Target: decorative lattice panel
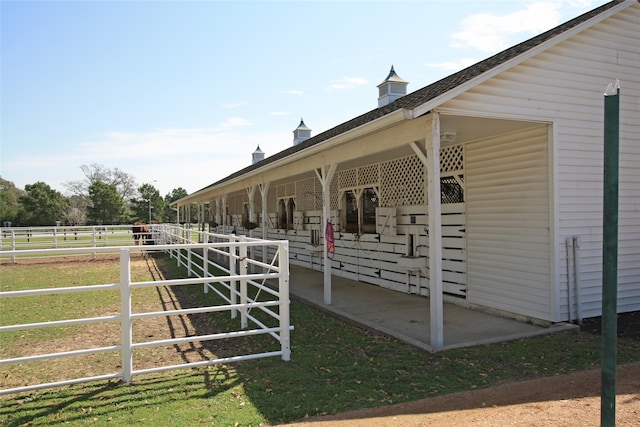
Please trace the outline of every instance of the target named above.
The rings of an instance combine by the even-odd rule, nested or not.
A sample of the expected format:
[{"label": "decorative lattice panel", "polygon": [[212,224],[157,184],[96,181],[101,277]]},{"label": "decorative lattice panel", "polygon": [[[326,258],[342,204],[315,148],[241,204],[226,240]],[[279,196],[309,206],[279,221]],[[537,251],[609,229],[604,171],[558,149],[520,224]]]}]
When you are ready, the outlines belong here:
[{"label": "decorative lattice panel", "polygon": [[358,182],[358,186],[377,186],[379,183],[379,164],[370,165],[357,168]]},{"label": "decorative lattice panel", "polygon": [[330,208],[331,210],[335,210],[339,209],[339,178],[335,175],[331,182],[330,187]]},{"label": "decorative lattice panel", "polygon": [[462,172],[464,169],[464,145],[457,145],[455,146],[441,148],[440,153],[440,167],[442,175],[448,175],[454,172]]},{"label": "decorative lattice panel", "polygon": [[227,205],[230,215],[237,214],[243,214],[243,209],[244,203],[248,203],[248,197],[244,194],[238,194],[234,195],[230,195],[227,201]]},{"label": "decorative lattice panel", "polygon": [[291,198],[295,198],[296,196],[296,182],[291,182],[286,184],[286,192],[285,196]]},{"label": "decorative lattice panel", "polygon": [[316,178],[309,179],[297,182],[296,186],[297,194],[297,208],[302,211],[306,211],[319,209],[318,204],[321,209],[322,199],[322,194],[321,187]]},{"label": "decorative lattice panel", "polygon": [[273,188],[270,189],[267,196],[267,211],[270,212],[275,212],[277,209],[277,186],[275,189]]},{"label": "decorative lattice panel", "polygon": [[347,170],[341,171],[338,174],[339,188],[354,188],[358,186],[357,179],[357,169],[351,169]]},{"label": "decorative lattice panel", "polygon": [[414,155],[397,159],[390,161],[381,163],[380,168],[380,198],[381,196],[380,206],[388,207],[395,206],[422,205],[426,203],[425,195],[424,191],[425,187],[425,173],[424,166],[418,157]]}]

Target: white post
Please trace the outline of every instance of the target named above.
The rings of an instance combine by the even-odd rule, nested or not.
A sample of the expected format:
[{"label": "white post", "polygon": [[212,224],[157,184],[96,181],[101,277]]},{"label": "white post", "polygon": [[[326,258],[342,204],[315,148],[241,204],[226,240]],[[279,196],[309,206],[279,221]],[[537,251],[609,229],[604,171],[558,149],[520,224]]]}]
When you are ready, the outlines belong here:
[{"label": "white post", "polygon": [[[16,250],[16,245],[15,230],[12,229],[11,232],[11,250],[14,251]],[[16,257],[14,254],[12,257],[12,263],[16,264]]]},{"label": "white post", "polygon": [[[267,199],[270,186],[270,182],[265,182],[267,183],[260,184],[259,188],[261,193],[262,215],[262,239],[267,241],[268,233],[268,228],[269,220],[268,222]],[[268,246],[262,246],[262,263],[268,263]],[[267,272],[267,268],[263,268],[263,272]]]},{"label": "white post", "polygon": [[[255,213],[254,210],[254,196],[256,187],[255,185],[248,188],[247,189],[249,213],[249,218],[247,218],[248,221],[253,222]],[[255,259],[255,253],[254,248],[252,245],[249,249],[250,258]],[[249,237],[253,237],[252,230],[248,230]]]},{"label": "white post", "polygon": [[[246,304],[248,300],[247,293],[247,279],[240,279],[240,304],[242,305],[241,312],[241,328],[244,329],[248,327],[247,312]],[[242,235],[239,238],[240,245],[239,248],[239,259],[240,257],[239,267],[240,269],[239,274],[243,276],[247,274],[247,252],[247,246],[243,244],[246,242],[246,236]]]},{"label": "white post", "polygon": [[[95,248],[97,244],[96,235],[96,228],[94,225],[92,228],[92,247],[94,247]],[[93,252],[93,259],[95,260],[97,256],[97,252]]]},{"label": "white post", "polygon": [[[236,246],[230,245],[228,249],[229,257],[229,274],[232,278],[236,276]],[[230,301],[231,305],[237,304],[237,289],[238,287],[236,279],[231,279],[229,284],[230,286]],[[231,310],[231,318],[233,319],[237,318],[238,310],[233,309],[235,310]],[[229,240],[229,244],[235,241],[230,235]]]},{"label": "white post", "polygon": [[130,260],[130,256],[129,249],[124,247],[120,249],[120,279],[121,301],[121,318],[122,372],[123,382],[127,383],[132,381],[132,368],[133,364],[132,357],[132,335],[131,312],[131,291],[130,287],[131,283]]},{"label": "white post", "polygon": [[443,332],[443,296],[442,273],[442,244],[441,211],[440,164],[440,124],[439,113],[434,111],[432,121],[431,143],[427,140],[426,148],[427,154],[428,207],[429,239],[429,276],[430,290],[429,294],[430,304],[430,333],[431,345],[436,348],[440,348],[444,345]]},{"label": "white post", "polygon": [[[203,277],[209,277],[209,273],[208,269],[209,265],[208,252],[208,248],[204,247],[206,248],[203,248]],[[204,294],[208,293],[209,285],[209,283],[204,283]]]},{"label": "white post", "polygon": [[326,226],[330,219],[330,185],[338,165],[334,163],[328,167],[324,166],[320,169],[316,169],[316,174],[321,183],[323,195],[322,225],[323,229],[322,231],[324,247],[323,261],[324,261],[323,269],[324,297],[324,302],[326,305],[330,305],[332,300],[331,290],[331,261],[328,254],[327,247]]},{"label": "white post", "polygon": [[289,300],[289,261],[288,240],[279,242],[279,268],[280,270],[279,287],[280,340],[282,355],[282,360],[289,361],[291,352],[290,345],[290,323]]}]

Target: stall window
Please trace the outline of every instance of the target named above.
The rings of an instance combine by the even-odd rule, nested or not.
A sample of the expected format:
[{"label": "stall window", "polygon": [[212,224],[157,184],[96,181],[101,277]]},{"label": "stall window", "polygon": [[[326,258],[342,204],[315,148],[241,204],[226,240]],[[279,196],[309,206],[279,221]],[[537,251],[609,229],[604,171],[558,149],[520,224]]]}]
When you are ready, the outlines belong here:
[{"label": "stall window", "polygon": [[345,212],[346,216],[345,227],[346,232],[357,233],[359,232],[358,224],[358,220],[359,214],[357,200],[355,193],[350,190],[345,192]]},{"label": "stall window", "polygon": [[284,199],[279,200],[278,219],[278,227],[281,229],[286,229],[287,227],[287,220],[286,203]]},{"label": "stall window", "polygon": [[347,232],[358,233],[376,233],[376,209],[379,205],[378,196],[373,188],[366,188],[361,193],[359,203],[355,192],[351,190],[345,191],[344,207],[345,205],[345,228]]}]

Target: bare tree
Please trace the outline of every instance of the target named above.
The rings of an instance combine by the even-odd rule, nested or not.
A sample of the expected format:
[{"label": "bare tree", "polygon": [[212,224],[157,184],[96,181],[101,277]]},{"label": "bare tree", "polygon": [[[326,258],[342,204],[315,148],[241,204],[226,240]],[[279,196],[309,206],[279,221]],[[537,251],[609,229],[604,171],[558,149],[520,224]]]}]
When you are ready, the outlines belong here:
[{"label": "bare tree", "polygon": [[97,183],[102,183],[115,186],[118,192],[125,201],[131,200],[137,194],[135,178],[131,175],[117,168],[111,169],[106,168],[103,164],[93,163],[89,165],[81,165],[80,168],[85,176],[85,180],[71,181],[65,182],[64,184],[68,191],[75,195],[88,196],[90,185]]}]

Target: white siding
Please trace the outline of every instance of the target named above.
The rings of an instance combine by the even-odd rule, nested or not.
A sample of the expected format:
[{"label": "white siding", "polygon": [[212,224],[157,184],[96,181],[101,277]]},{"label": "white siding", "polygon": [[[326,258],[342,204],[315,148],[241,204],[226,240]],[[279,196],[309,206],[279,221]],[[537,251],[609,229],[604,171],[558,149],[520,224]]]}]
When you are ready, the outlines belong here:
[{"label": "white siding", "polygon": [[[619,273],[619,295],[618,310],[622,312],[640,309],[640,33],[640,5],[636,4],[543,52],[446,103],[443,110],[488,116],[553,122],[555,135],[552,165],[559,181],[554,184],[553,212],[557,217],[555,268],[557,280],[555,287],[556,307],[550,307],[557,321],[568,319],[565,237],[576,236],[580,239],[579,267],[583,318],[601,314],[602,237],[603,92],[608,84],[618,78],[621,84],[620,157]],[[492,154],[499,157],[505,154],[498,150]],[[536,297],[542,298],[536,286]],[[473,240],[469,235],[469,248]],[[469,197],[475,197],[470,189]]]},{"label": "white siding", "polygon": [[547,125],[538,125],[531,129],[469,144],[466,148],[468,302],[545,320],[550,320],[550,248],[547,149]]}]

